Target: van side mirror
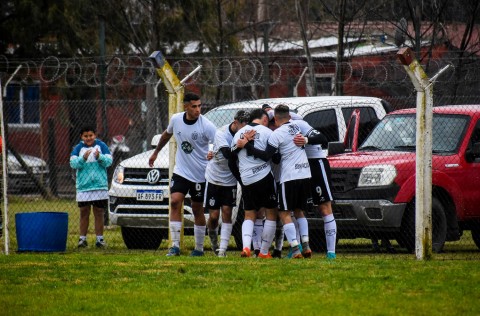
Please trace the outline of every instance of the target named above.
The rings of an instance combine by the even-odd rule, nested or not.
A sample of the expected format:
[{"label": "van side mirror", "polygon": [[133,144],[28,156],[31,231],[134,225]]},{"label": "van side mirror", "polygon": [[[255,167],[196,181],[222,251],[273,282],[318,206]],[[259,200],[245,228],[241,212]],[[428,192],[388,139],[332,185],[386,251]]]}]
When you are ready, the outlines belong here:
[{"label": "van side mirror", "polygon": [[334,155],[341,154],[345,152],[345,147],[344,142],[329,142],[328,145],[328,156]]}]

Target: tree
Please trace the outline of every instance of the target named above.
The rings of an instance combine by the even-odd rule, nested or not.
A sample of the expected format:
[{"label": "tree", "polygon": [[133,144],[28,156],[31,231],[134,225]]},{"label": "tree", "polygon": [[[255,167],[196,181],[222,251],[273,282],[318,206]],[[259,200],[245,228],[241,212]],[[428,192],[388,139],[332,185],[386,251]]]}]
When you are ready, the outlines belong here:
[{"label": "tree", "polygon": [[[337,1],[321,0],[325,10],[337,23],[338,27],[338,39],[335,74],[335,86],[333,91],[335,95],[343,95],[343,68],[342,68],[345,58],[344,56],[345,48],[344,42],[346,37],[348,37],[348,30],[346,30],[350,22],[366,21],[367,17],[364,10],[369,0],[357,1],[353,1],[343,0]],[[360,38],[364,35],[362,34],[355,34]],[[375,6],[372,2],[370,5]],[[356,29],[355,32],[359,33]]]}]

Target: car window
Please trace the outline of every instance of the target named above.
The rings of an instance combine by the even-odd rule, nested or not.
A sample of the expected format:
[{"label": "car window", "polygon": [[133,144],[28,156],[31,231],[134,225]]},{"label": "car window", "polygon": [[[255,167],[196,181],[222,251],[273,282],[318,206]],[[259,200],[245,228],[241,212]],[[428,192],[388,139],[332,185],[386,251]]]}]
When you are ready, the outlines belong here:
[{"label": "car window", "polygon": [[475,144],[480,142],[480,120],[478,120],[470,137],[467,149],[467,158],[469,162],[478,162],[480,159],[477,157],[473,156],[472,152]]},{"label": "car window", "polygon": [[308,114],[304,118],[310,125],[320,132],[325,135],[329,142],[335,141],[339,141],[338,128],[338,124],[335,111],[334,109],[330,109],[326,110],[322,110]]},{"label": "car window", "polygon": [[[385,150],[406,150],[415,151],[416,141],[416,122],[414,113],[405,115],[392,115],[384,118],[375,128],[362,145],[363,148],[373,147]],[[468,122],[468,116],[458,115],[442,115],[436,114],[433,118],[432,151],[436,153],[453,153],[457,151]]]},{"label": "car window", "polygon": [[205,118],[206,117],[218,128],[223,126],[232,122],[235,115],[239,110],[244,110],[249,111],[253,109],[254,108],[250,108],[246,107],[241,109],[240,108],[222,109],[219,108],[213,109],[205,114]]},{"label": "car window", "polygon": [[360,107],[356,108],[351,107],[347,108],[342,108],[342,112],[344,119],[346,125],[347,125],[351,115],[355,109],[360,110],[360,120],[358,142],[360,144],[364,143],[363,142],[375,126],[379,121],[374,109],[370,107]]},{"label": "car window", "polygon": [[433,122],[433,131],[432,135],[433,139],[432,150],[435,152],[456,152],[458,147],[460,146],[460,143],[463,138],[463,134],[466,127],[469,117],[461,115],[434,115]]}]

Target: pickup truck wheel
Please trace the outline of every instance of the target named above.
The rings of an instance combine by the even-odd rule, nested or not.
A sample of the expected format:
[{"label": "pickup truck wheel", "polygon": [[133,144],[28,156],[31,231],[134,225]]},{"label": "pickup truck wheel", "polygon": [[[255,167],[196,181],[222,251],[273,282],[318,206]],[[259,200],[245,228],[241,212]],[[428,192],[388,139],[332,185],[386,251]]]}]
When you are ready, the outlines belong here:
[{"label": "pickup truck wheel", "polygon": [[122,225],[121,229],[122,235],[124,242],[128,249],[139,249],[154,250],[158,249],[161,243],[163,238],[163,234],[161,229],[151,228],[124,227]]},{"label": "pickup truck wheel", "polygon": [[[447,230],[447,222],[444,208],[440,201],[436,198],[432,198],[432,250],[437,253],[442,252],[445,243]],[[413,201],[408,205],[403,218],[399,235],[396,239],[400,246],[407,248],[408,252],[413,252],[415,248],[415,202]]]}]

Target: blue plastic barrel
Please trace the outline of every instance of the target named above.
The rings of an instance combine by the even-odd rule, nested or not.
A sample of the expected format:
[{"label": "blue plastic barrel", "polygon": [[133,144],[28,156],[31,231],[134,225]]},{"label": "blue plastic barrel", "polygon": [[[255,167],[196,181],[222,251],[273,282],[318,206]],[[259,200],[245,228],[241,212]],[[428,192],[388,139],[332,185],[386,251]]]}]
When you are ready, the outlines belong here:
[{"label": "blue plastic barrel", "polygon": [[33,212],[31,213],[17,213],[15,217],[16,223],[16,232],[18,248],[18,252],[25,251],[52,252],[62,252],[66,250],[66,245],[68,230],[68,213],[58,212]]}]

